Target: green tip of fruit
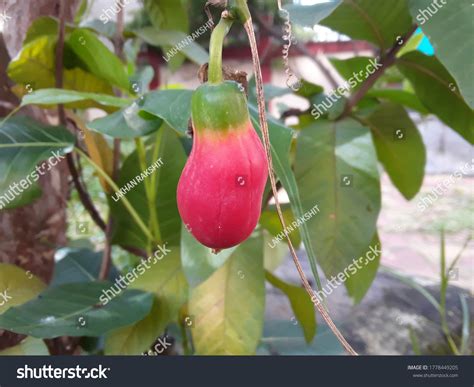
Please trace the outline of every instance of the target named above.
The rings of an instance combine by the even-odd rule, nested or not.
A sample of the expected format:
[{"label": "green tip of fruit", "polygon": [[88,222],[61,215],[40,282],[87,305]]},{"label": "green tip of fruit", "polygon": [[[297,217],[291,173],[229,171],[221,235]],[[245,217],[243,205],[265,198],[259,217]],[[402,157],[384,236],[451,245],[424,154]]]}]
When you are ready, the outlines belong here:
[{"label": "green tip of fruit", "polygon": [[208,129],[213,130],[227,130],[240,127],[249,121],[249,115],[246,97],[241,86],[237,83],[233,81],[225,81],[225,82],[214,84],[205,83],[197,88],[193,95],[191,105],[192,117],[193,125],[196,130]]}]

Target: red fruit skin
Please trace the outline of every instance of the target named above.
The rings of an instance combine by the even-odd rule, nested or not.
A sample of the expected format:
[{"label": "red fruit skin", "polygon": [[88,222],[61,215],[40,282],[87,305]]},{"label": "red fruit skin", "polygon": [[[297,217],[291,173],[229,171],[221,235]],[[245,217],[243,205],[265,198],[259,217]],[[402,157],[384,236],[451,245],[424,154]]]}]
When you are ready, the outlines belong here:
[{"label": "red fruit skin", "polygon": [[202,130],[195,132],[192,151],[179,181],[177,192],[177,202],[180,215],[187,228],[200,243],[214,249],[224,249],[237,245],[249,237],[259,220],[264,189],[268,174],[268,165],[264,148],[249,119],[239,128],[234,128],[230,131]]}]

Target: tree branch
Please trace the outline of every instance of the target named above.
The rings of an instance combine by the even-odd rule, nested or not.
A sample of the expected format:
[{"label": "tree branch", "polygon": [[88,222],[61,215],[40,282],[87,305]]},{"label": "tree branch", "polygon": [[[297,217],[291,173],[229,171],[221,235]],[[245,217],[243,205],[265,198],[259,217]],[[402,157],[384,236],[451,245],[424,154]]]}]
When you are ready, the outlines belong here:
[{"label": "tree branch", "polygon": [[[59,4],[59,18],[58,41],[56,47],[55,77],[55,87],[59,89],[63,88],[63,60],[64,48],[65,26],[65,14],[66,10],[64,5],[61,1]],[[63,104],[58,104],[58,110],[59,122],[66,127],[67,123]]]},{"label": "tree branch", "polygon": [[402,38],[401,43],[396,42],[389,50],[380,60],[381,67],[380,67],[372,74],[367,78],[363,82],[358,90],[349,98],[343,117],[347,116],[351,113],[353,109],[360,101],[380,77],[384,74],[386,70],[396,62],[396,56],[397,54],[410,38],[416,30],[418,26],[413,25],[411,29]]},{"label": "tree branch", "polygon": [[305,111],[296,108],[292,108],[285,111],[281,114],[280,119],[284,119],[290,117],[295,117],[307,114],[311,111],[307,110]]},{"label": "tree branch", "polygon": [[91,199],[89,194],[82,184],[80,180],[79,174],[75,164],[71,153],[67,153],[67,161],[68,165],[74,185],[79,195],[81,202],[99,228],[104,231],[106,227],[106,225]]}]

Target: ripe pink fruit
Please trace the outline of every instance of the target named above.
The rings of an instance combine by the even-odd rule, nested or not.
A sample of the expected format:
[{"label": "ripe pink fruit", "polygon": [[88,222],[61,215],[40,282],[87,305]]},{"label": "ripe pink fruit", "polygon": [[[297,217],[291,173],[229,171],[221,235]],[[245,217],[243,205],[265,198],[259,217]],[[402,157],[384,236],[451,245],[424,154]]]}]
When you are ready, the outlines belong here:
[{"label": "ripe pink fruit", "polygon": [[260,217],[262,197],[268,175],[268,164],[263,146],[250,120],[245,97],[234,82],[226,82],[216,85],[203,85],[195,92],[192,102],[192,118],[194,131],[193,148],[179,181],[177,193],[178,208],[182,219],[188,229],[199,242],[206,246],[217,250],[231,247],[240,243],[250,236]]}]

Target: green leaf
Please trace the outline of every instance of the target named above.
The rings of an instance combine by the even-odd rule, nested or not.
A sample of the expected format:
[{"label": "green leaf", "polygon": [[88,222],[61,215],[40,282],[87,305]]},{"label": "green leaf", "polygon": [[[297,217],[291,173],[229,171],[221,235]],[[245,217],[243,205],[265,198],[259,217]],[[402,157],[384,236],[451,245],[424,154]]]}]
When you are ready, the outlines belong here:
[{"label": "green leaf", "polygon": [[164,121],[160,118],[140,110],[139,104],[134,102],[133,104],[128,107],[88,123],[87,127],[91,129],[114,138],[131,139],[148,135],[154,132],[160,128],[163,122]]},{"label": "green leaf", "polygon": [[189,303],[189,313],[194,319],[194,326],[191,330],[196,353],[200,355],[250,355],[254,354],[260,339],[263,327],[265,299],[265,291],[263,261],[263,247],[261,238],[250,238],[238,247],[224,265],[215,272],[204,282],[192,291]]},{"label": "green leaf", "polygon": [[307,343],[310,343],[313,339],[316,332],[316,321],[314,304],[304,288],[286,283],[267,271],[264,274],[268,282],[286,294],[290,302],[291,306],[296,318],[301,325]]},{"label": "green leaf", "polygon": [[188,124],[191,113],[191,98],[194,91],[188,90],[178,90],[162,90],[156,91],[146,94],[144,102],[141,108],[144,111],[161,118],[181,135],[185,134],[188,128]]},{"label": "green leaf", "polygon": [[371,61],[374,61],[375,59],[371,57],[355,57],[347,59],[339,59],[331,58],[330,60],[331,64],[335,67],[339,74],[346,80],[352,80],[349,90],[357,90],[361,86],[364,79],[360,74],[364,75],[366,71],[365,69],[370,65]]},{"label": "green leaf", "polygon": [[[23,42],[23,46],[33,41],[38,38],[45,36],[50,36],[56,38],[58,34],[58,28],[59,24],[57,19],[50,16],[41,16],[34,20],[33,21],[28,29],[26,36]],[[74,28],[66,24],[65,29],[66,34],[70,33]]]},{"label": "green leaf", "polygon": [[0,304],[0,315],[5,312],[10,308],[14,306],[20,305],[34,298],[46,288],[46,285],[29,271],[25,271],[21,268],[11,264],[0,263],[0,286],[1,292],[8,298],[6,299],[2,297],[2,301]]},{"label": "green leaf", "polygon": [[[53,278],[50,284],[51,287],[57,286],[69,283],[73,283],[94,282],[99,276],[102,260],[103,252],[95,252],[85,248],[62,248],[57,251],[55,257],[56,262],[54,270]],[[113,281],[119,274],[113,265],[109,271],[108,280]]]},{"label": "green leaf", "polygon": [[404,90],[392,89],[371,89],[366,93],[366,97],[371,97],[388,101],[401,104],[424,115],[428,114],[429,112],[421,102],[418,97],[414,94],[410,92]]},{"label": "green leaf", "polygon": [[329,16],[322,20],[320,24],[346,35],[355,40],[366,40],[374,44],[383,49],[387,49],[396,43],[397,37],[405,35],[410,29],[412,25],[411,19],[406,1],[394,0],[375,1],[371,0],[343,0],[340,6],[335,9]]},{"label": "green leaf", "polygon": [[284,8],[290,13],[290,18],[291,22],[303,26],[312,28],[322,20],[332,13],[342,2],[342,0],[336,0],[332,1],[307,6],[305,6],[294,4],[289,5]]},{"label": "green leaf", "polygon": [[[29,118],[17,116],[9,119],[0,126],[0,209],[7,205],[20,196],[38,182],[40,176],[48,172],[64,155],[72,150],[75,139],[65,128],[44,125]],[[37,164],[46,159],[52,162],[36,168]]]},{"label": "green leaf", "polygon": [[[79,26],[83,28],[87,28],[93,30],[99,34],[109,38],[109,39],[113,40],[116,35],[117,25],[115,21],[108,19],[105,24],[103,20],[97,19],[91,19],[82,21]],[[124,32],[124,37],[126,37],[127,31]],[[106,15],[105,14],[101,14],[105,19]]]},{"label": "green leaf", "polygon": [[422,41],[425,36],[422,32],[417,31],[406,43],[398,52],[396,55],[398,58],[406,53],[416,50],[418,48]]},{"label": "green leaf", "polygon": [[[287,87],[281,87],[270,84],[263,84],[264,89],[265,101],[268,102],[275,98],[285,95],[290,94],[294,91]],[[249,93],[248,98],[248,102],[256,107],[257,103],[256,90],[255,77],[251,77],[248,83],[248,89]]]},{"label": "green leaf", "polygon": [[301,79],[300,82],[300,86],[299,90],[294,93],[305,98],[310,98],[316,95],[324,92],[324,88],[322,86],[314,84],[310,82],[303,79]]},{"label": "green leaf", "polygon": [[[157,179],[155,188],[157,193],[156,209],[162,242],[167,242],[171,245],[179,245],[181,225],[181,221],[177,207],[176,196],[177,186],[181,172],[184,167],[186,159],[184,151],[176,133],[164,125],[160,130],[159,150],[157,160],[152,160],[152,150],[147,151],[148,166],[152,165],[161,158],[163,164],[156,168],[150,176],[144,179]],[[130,221],[130,215],[115,192],[109,201],[115,221],[115,227],[113,237],[114,243],[143,248],[147,248],[147,237],[135,223]],[[147,225],[150,217],[148,204],[145,199],[146,195],[144,180],[128,192],[126,196],[141,218]],[[141,173],[140,165],[136,150],[125,160],[117,183],[118,187],[123,187]],[[153,174],[157,174],[156,178]]]},{"label": "green leaf", "polygon": [[412,85],[417,95],[424,105],[442,121],[456,131],[470,143],[474,142],[473,134],[474,128],[474,111],[468,106],[459,92],[459,88],[455,81],[439,61],[434,57],[430,57],[418,52],[410,52],[398,59],[397,66],[402,73],[406,76]]},{"label": "green leaf", "polygon": [[275,271],[284,261],[288,256],[288,246],[286,241],[282,241],[275,244],[272,236],[267,230],[262,230],[263,239],[264,245],[264,268],[271,272]]},{"label": "green leaf", "polygon": [[69,108],[68,104],[80,101],[92,101],[96,102],[100,105],[105,106],[120,107],[120,108],[128,106],[132,100],[129,99],[121,98],[103,94],[60,89],[50,88],[38,90],[24,96],[22,100],[21,106],[32,105],[30,104],[41,105],[49,105],[64,104]]},{"label": "green leaf", "polygon": [[[25,86],[24,93],[44,88],[51,88],[55,87],[55,58],[56,36],[42,36],[24,45],[20,52],[9,64],[7,72],[9,77],[17,83]],[[108,94],[113,94],[112,87],[98,78],[78,67],[63,69],[63,87],[70,90]],[[90,105],[78,103],[76,107],[80,108],[89,107]]]},{"label": "green leaf", "polygon": [[[0,209],[13,209],[20,208],[33,203],[42,196],[42,191],[40,186],[38,182],[33,181],[30,187],[26,188],[19,196],[15,196],[12,201],[6,202],[5,198],[2,202],[1,193],[0,196]],[[2,203],[5,204],[2,208]]]},{"label": "green leaf", "polygon": [[306,211],[318,204],[320,212],[305,222],[310,231],[311,240],[316,250],[319,263],[328,277],[337,274],[345,269],[359,253],[369,245],[376,230],[376,223],[380,207],[380,186],[376,154],[369,130],[352,119],[336,122],[331,122],[319,120],[301,132],[297,144],[295,173],[303,207]]},{"label": "green leaf", "polygon": [[129,89],[129,82],[125,67],[117,56],[116,56],[102,43],[94,33],[87,29],[81,28],[76,28],[69,36],[66,42],[67,44],[87,67],[90,72],[96,76],[112,85],[118,86],[125,90]]},{"label": "green leaf", "polygon": [[155,297],[150,313],[144,319],[129,326],[115,330],[106,335],[104,349],[104,355],[138,355],[146,351],[163,332],[165,326],[163,323],[168,316],[162,313],[158,302]]},{"label": "green leaf", "polygon": [[151,312],[142,320],[130,326],[116,330],[107,335],[105,343],[105,355],[137,355],[148,349],[159,336],[163,334],[166,327],[170,322],[177,321],[179,308],[186,302],[188,294],[188,285],[182,269],[179,253],[179,247],[171,247],[169,253],[160,260],[150,266],[129,288],[138,289],[155,294],[155,298]]},{"label": "green leaf", "polygon": [[16,346],[8,348],[0,352],[0,356],[46,356],[50,355],[47,347],[43,340],[30,337],[27,337],[18,344]]},{"label": "green leaf", "polygon": [[135,290],[124,290],[104,306],[99,303],[99,297],[103,297],[103,292],[112,285],[108,282],[85,283],[67,284],[48,289],[35,299],[20,306],[11,308],[0,316],[0,328],[20,334],[24,334],[39,338],[52,338],[62,336],[99,336],[114,329],[131,324],[147,315],[152,305],[153,295]]},{"label": "green leaf", "polygon": [[417,338],[416,331],[411,327],[413,326],[409,326],[409,333],[410,341],[412,345],[412,349],[414,354],[417,355],[422,355],[420,348],[418,337]]},{"label": "green leaf", "polygon": [[[357,265],[357,270],[354,263],[346,269],[350,272],[346,276],[345,286],[349,295],[354,301],[354,303],[359,303],[363,298],[369,289],[375,277],[380,264],[381,254],[381,244],[378,236],[376,233],[369,246],[364,251],[363,255],[360,256],[358,262],[362,264],[361,269]],[[370,257],[372,258],[369,259],[368,255],[371,250]],[[350,270],[356,270],[354,273]]]},{"label": "green leaf", "polygon": [[[147,43],[153,46],[163,47],[163,59],[167,62],[171,61],[172,67],[177,65],[173,61],[177,58],[184,56],[196,64],[201,65],[207,63],[209,59],[209,55],[207,51],[203,49],[200,45],[193,41],[188,41],[186,33],[174,30],[162,30],[158,31],[152,27],[146,27],[133,32]],[[174,47],[178,53],[173,55],[174,51]],[[177,48],[181,46],[180,50]]]},{"label": "green leaf", "polygon": [[265,84],[264,87],[265,100],[269,101],[275,98],[286,95],[290,94],[293,92],[287,87],[280,87],[270,84]]},{"label": "green leaf", "polygon": [[208,278],[218,269],[222,266],[231,255],[235,251],[236,247],[223,250],[217,254],[212,253],[212,250],[203,245],[196,240],[186,228],[184,224],[181,230],[181,259],[186,277],[191,287],[196,287]]},{"label": "green leaf", "polygon": [[[153,0],[144,0],[144,7],[155,29],[155,32],[166,30],[173,30],[180,31],[187,34],[189,29],[189,21],[187,12],[184,6],[183,2],[174,0],[161,0],[157,2]],[[182,54],[177,54],[171,59],[170,66],[172,70],[176,70],[183,62],[184,58]],[[168,45],[163,48],[165,52],[169,50],[173,44]]]},{"label": "green leaf", "polygon": [[406,199],[411,199],[417,194],[421,187],[423,180],[426,161],[426,150],[421,136],[416,127],[403,107],[396,104],[386,103],[378,106],[373,113],[364,120],[371,129],[378,158],[383,165],[393,183]]},{"label": "green leaf", "polygon": [[474,63],[472,60],[472,54],[474,51],[474,40],[467,37],[472,36],[472,26],[473,10],[472,1],[464,0],[441,2],[442,4],[436,3],[431,0],[408,0],[409,8],[414,22],[421,27],[433,46],[437,57],[454,78],[461,92],[471,109],[474,109],[474,89],[472,79],[472,75],[474,72]]},{"label": "green leaf", "polygon": [[[271,117],[267,116],[271,147],[272,157],[275,173],[285,189],[288,195],[294,216],[298,219],[303,219],[306,213],[303,209],[302,202],[294,173],[290,162],[290,158],[289,154],[293,136],[293,131]],[[317,289],[321,289],[321,285],[317,267],[317,261],[316,254],[311,241],[310,232],[306,222],[302,222],[300,229],[300,233],[307,252]],[[249,103],[250,116],[254,126],[261,137],[261,130],[259,125],[258,112],[257,108]]]},{"label": "green leaf", "polygon": [[74,19],[74,23],[77,24],[79,23],[84,16],[89,7],[88,4],[88,0],[82,0],[75,14]]}]

